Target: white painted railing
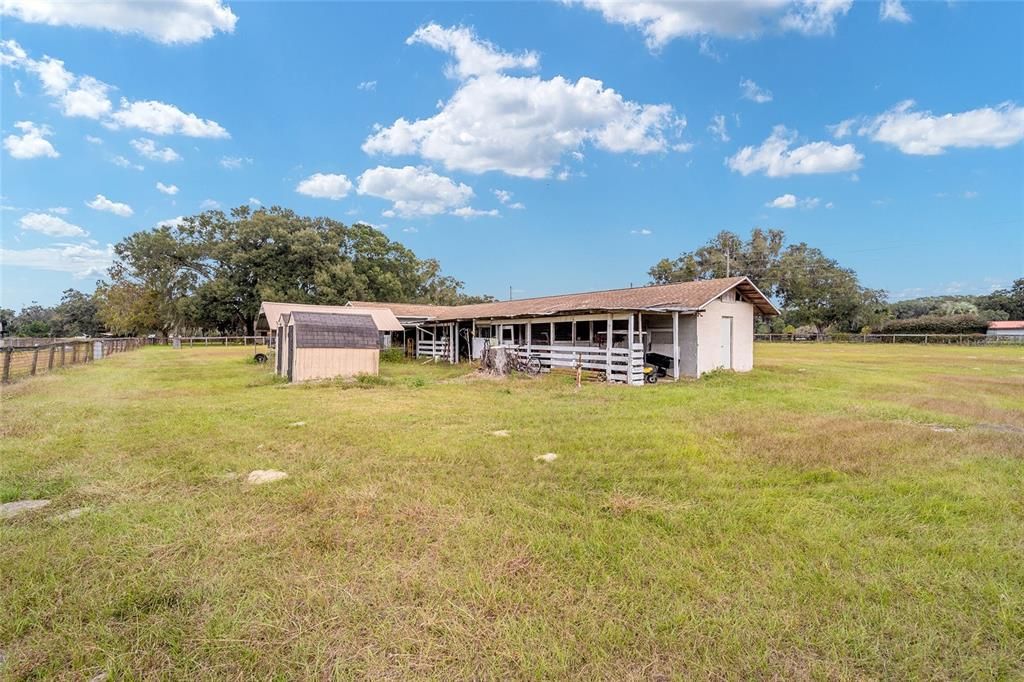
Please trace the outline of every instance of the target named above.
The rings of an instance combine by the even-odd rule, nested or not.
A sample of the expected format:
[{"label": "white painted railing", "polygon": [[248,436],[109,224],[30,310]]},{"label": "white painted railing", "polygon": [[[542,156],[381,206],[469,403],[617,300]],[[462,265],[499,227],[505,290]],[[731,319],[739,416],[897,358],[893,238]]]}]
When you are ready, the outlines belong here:
[{"label": "white painted railing", "polygon": [[526,351],[538,358],[544,371],[548,371],[552,368],[566,368],[573,369],[579,366],[586,370],[594,370],[608,373],[610,380],[632,384],[643,384],[643,375],[644,353],[642,344],[634,343],[630,349],[612,347],[609,354],[609,349],[593,346],[543,345],[520,346],[521,350]]},{"label": "white painted railing", "polygon": [[449,357],[450,346],[446,337],[438,340],[418,340],[416,346],[416,357],[431,357],[445,359]]}]

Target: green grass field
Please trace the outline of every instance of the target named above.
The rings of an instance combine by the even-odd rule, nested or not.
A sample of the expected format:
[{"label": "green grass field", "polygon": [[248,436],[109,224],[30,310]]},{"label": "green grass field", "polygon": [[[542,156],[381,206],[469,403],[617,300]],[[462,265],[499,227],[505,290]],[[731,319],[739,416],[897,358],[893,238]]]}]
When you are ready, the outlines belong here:
[{"label": "green grass field", "polygon": [[[2,400],[0,501],[51,498],[51,506],[0,521],[0,677],[84,679],[106,670],[115,678],[355,678],[802,679],[1020,679],[1024,672],[1024,354],[1021,349],[918,346],[758,345],[756,372],[639,388],[586,383],[578,393],[569,377],[500,380],[474,378],[467,368],[404,363],[384,366],[382,382],[289,386],[247,360],[250,349],[147,349],[5,387]],[[251,469],[286,470],[288,479],[256,487],[242,480]],[[58,515],[84,506],[89,510],[72,520]],[[533,458],[557,452],[553,463]]]}]

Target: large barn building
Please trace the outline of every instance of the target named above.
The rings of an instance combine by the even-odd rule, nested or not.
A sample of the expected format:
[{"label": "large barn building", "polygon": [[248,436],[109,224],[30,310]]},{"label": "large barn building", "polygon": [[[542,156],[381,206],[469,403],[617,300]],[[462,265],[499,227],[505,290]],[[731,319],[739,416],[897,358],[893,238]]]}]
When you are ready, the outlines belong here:
[{"label": "large barn building", "polygon": [[679,283],[458,306],[352,301],[349,305],[359,310],[386,309],[393,313],[405,330],[394,339],[405,344],[408,354],[451,361],[478,358],[484,343],[517,345],[538,358],[544,368],[582,365],[587,369],[605,372],[610,380],[640,384],[645,354],[656,353],[671,359],[670,377],[696,377],[719,368],[743,372],[753,368],[754,315],[773,316],[780,312],[746,276]]}]

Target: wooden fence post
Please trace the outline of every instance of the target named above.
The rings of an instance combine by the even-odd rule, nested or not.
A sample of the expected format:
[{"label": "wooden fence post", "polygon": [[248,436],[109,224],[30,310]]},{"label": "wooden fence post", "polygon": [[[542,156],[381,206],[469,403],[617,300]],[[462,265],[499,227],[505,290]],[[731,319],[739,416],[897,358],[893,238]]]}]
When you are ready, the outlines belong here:
[{"label": "wooden fence post", "polygon": [[0,378],[0,382],[4,383],[8,383],[10,379],[10,372],[13,350],[12,346],[4,349],[4,354],[2,374],[2,378]]},{"label": "wooden fence post", "polygon": [[52,371],[54,363],[55,347],[52,343],[49,347],[49,354],[47,368],[48,371]]},{"label": "wooden fence post", "polygon": [[30,375],[34,376],[36,375],[37,369],[39,350],[38,343],[34,348]]},{"label": "wooden fence post", "polygon": [[66,351],[66,345],[62,342],[60,346],[60,366],[62,369],[65,365]]}]

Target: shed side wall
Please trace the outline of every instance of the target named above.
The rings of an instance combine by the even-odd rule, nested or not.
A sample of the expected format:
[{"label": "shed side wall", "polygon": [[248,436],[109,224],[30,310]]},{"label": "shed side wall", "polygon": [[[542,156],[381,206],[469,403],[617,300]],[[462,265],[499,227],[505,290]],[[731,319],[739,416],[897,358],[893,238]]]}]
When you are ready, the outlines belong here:
[{"label": "shed side wall", "polygon": [[370,374],[375,375],[379,373],[379,349],[316,348],[297,348],[295,352],[294,381],[304,381],[333,378],[349,378],[359,374]]},{"label": "shed side wall", "polygon": [[708,305],[705,312],[699,316],[697,321],[698,357],[698,369],[701,374],[721,367],[721,325],[722,317],[733,317],[733,332],[732,367],[734,371],[745,372],[753,369],[754,305],[747,302],[725,302],[718,299]]}]

